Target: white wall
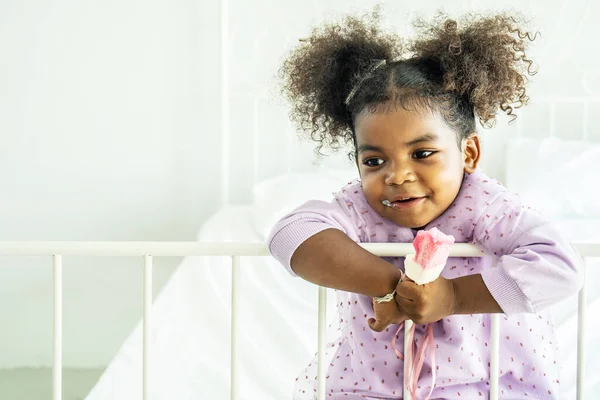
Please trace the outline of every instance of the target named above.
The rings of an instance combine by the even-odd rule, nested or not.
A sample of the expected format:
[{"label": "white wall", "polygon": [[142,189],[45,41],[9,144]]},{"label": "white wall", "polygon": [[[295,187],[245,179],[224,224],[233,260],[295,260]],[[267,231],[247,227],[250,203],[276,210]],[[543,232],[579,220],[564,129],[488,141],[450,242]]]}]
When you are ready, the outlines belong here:
[{"label": "white wall", "polygon": [[[374,1],[320,1],[230,0],[231,138],[229,176],[222,176],[221,138],[219,132],[219,28],[218,1],[117,1],[63,0],[54,2],[5,0],[0,3],[0,161],[0,240],[193,240],[202,222],[218,207],[222,185],[227,182],[232,203],[250,202],[252,183],[288,170],[313,170],[310,145],[298,145],[273,80],[283,54],[316,23],[340,13],[371,9]],[[540,67],[531,89],[534,105],[519,112],[526,136],[547,136],[546,106],[535,104],[536,96],[590,96],[600,92],[596,19],[600,6],[592,1],[485,1],[419,2],[401,0],[385,3],[386,23],[404,33],[409,32],[406,18],[418,11],[429,15],[441,4],[450,12],[515,7],[535,17],[535,27],[543,33],[532,53]],[[141,314],[141,260],[69,258],[65,260],[65,365],[96,366],[106,364]],[[0,367],[51,364],[52,324],[51,263],[49,259],[2,259],[0,267]],[[502,180],[505,138],[516,130],[501,119],[494,131],[484,131],[484,168]],[[556,119],[558,135],[581,135],[581,109],[560,109]],[[156,292],[164,283],[178,260],[157,260]],[[599,126],[600,110],[591,109],[590,127]],[[326,162],[337,167],[348,167],[343,156]],[[595,128],[590,134],[600,138]]]},{"label": "white wall", "polygon": [[[213,61],[216,50],[214,20],[216,5],[193,1],[21,1],[0,1],[0,157],[0,240],[193,240],[201,222],[217,208],[219,173],[205,174],[206,166],[218,165],[220,139],[218,133],[218,65]],[[137,259],[65,259],[64,307],[65,365],[105,365],[141,314],[141,262]],[[1,259],[0,270],[0,367],[22,365],[50,365],[52,358],[52,272],[50,259],[16,260]],[[176,260],[157,260],[155,283],[157,292],[172,271]]]}]

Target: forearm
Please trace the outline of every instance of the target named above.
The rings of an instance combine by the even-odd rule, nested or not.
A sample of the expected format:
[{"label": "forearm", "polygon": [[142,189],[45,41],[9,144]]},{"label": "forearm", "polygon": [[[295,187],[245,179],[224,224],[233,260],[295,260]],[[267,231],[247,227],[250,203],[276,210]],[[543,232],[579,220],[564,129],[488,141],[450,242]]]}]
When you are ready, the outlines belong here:
[{"label": "forearm", "polygon": [[477,314],[502,313],[503,311],[489,291],[480,274],[476,274],[452,279],[454,290],[454,297],[455,297],[453,314]]},{"label": "forearm", "polygon": [[305,241],[296,249],[291,259],[291,267],[296,274],[302,278],[317,285],[374,297],[384,295],[394,291],[401,275],[399,270],[392,264],[365,250],[353,241],[341,231],[336,229],[327,229],[316,234]]}]

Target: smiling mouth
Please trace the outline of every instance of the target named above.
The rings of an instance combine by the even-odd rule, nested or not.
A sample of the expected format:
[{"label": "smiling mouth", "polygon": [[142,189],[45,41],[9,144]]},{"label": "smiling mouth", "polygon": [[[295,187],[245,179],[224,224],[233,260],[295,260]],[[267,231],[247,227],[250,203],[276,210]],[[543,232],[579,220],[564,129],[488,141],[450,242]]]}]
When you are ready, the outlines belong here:
[{"label": "smiling mouth", "polygon": [[404,198],[393,201],[387,200],[383,200],[382,203],[384,206],[389,207],[395,209],[406,209],[416,205],[426,198],[424,197],[415,197],[413,198]]}]

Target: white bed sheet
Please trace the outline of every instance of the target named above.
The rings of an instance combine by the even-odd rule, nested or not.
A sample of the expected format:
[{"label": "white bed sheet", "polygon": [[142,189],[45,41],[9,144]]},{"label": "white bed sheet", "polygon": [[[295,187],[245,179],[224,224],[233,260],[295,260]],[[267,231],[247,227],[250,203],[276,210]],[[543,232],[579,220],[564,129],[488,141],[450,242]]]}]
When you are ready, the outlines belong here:
[{"label": "white bed sheet", "polygon": [[[151,398],[155,400],[188,399],[227,399],[229,395],[229,356],[230,262],[228,257],[191,257],[184,260],[155,301],[152,312]],[[270,257],[245,257],[241,262],[242,272],[240,322],[240,347],[239,362],[241,399],[290,399],[295,376],[304,368],[316,351],[317,305],[317,290],[313,285],[291,277]],[[138,323],[86,400],[141,399],[142,349],[142,330]],[[260,241],[260,234],[255,231],[252,206],[226,207],[213,216],[199,231],[198,241]],[[576,365],[576,296],[554,307],[557,335],[561,347],[559,361],[563,368],[561,380],[564,399],[575,399]],[[600,349],[591,343],[599,339],[600,331],[595,317],[600,310],[600,263],[597,259],[588,261],[589,303],[587,333],[588,342],[586,391],[588,395],[600,392]],[[565,220],[556,222],[571,240],[600,241],[600,220]],[[335,302],[331,290],[328,299],[328,319],[335,319]]]},{"label": "white bed sheet", "polygon": [[[183,261],[154,302],[152,311],[151,398],[155,400],[177,400],[198,399],[217,400],[229,398],[230,339],[230,314],[231,262],[229,257],[189,257]],[[241,261],[239,370],[240,371],[240,399],[283,399],[290,398],[295,378],[315,353],[317,346],[317,290],[315,286],[301,280],[293,278],[270,257],[243,257]],[[142,399],[142,330],[139,322],[88,396],[86,400]],[[208,220],[198,234],[198,241],[260,241],[253,225],[254,220],[251,206],[225,207]],[[328,317],[335,314],[335,298],[329,290]]]}]

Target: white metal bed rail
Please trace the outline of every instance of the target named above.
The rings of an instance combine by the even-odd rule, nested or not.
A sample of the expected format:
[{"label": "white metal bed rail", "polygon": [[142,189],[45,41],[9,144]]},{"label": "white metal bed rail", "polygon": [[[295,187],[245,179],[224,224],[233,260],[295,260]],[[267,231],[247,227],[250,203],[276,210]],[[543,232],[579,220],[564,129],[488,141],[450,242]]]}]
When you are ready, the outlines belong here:
[{"label": "white metal bed rail", "polygon": [[[258,243],[246,243],[156,242],[0,242],[0,256],[53,256],[54,280],[54,350],[53,373],[53,400],[62,400],[62,256],[121,256],[144,257],[143,322],[143,400],[150,400],[150,394],[150,328],[152,297],[152,261],[154,256],[231,256],[232,262],[231,345],[230,400],[238,400],[238,375],[236,358],[238,349],[238,318],[239,296],[238,284],[240,273],[240,256],[270,256],[265,245]],[[577,400],[584,399],[585,331],[586,293],[587,289],[585,278],[587,264],[584,263],[584,284],[579,294],[578,305],[577,376]],[[320,287],[318,293],[318,400],[325,400],[325,362],[324,358],[326,315],[326,288]],[[491,315],[492,320],[491,327],[490,399],[498,400],[499,340],[499,314]],[[413,250],[412,243],[365,243],[360,246],[378,256],[404,256]],[[472,245],[459,243],[452,246],[451,256],[466,257],[480,257],[486,255]],[[600,257],[600,243],[572,243],[582,257]],[[409,399],[409,393],[405,390],[404,398]]]}]

